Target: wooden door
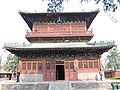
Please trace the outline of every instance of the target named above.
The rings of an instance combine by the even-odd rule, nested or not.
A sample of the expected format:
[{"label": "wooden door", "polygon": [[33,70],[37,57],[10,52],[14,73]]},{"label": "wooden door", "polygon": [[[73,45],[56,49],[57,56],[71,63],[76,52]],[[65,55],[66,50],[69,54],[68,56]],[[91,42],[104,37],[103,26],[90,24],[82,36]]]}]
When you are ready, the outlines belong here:
[{"label": "wooden door", "polygon": [[50,60],[45,62],[47,63],[45,64],[46,66],[45,70],[44,79],[47,81],[52,81],[56,79],[56,72],[55,67],[56,69],[55,65],[55,61],[51,60],[50,62]]},{"label": "wooden door", "polygon": [[78,78],[77,73],[78,72],[74,71],[74,61],[65,61],[65,80],[77,80],[77,76]]}]

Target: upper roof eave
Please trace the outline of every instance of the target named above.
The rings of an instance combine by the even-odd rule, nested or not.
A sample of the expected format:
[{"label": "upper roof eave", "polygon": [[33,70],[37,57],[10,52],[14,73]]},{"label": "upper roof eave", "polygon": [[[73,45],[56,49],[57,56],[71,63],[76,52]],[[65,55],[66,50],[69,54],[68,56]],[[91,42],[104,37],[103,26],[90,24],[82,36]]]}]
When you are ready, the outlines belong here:
[{"label": "upper roof eave", "polygon": [[[59,15],[69,17],[70,16],[72,18],[71,16],[75,16],[80,18],[81,21],[86,21],[87,28],[89,28],[89,27],[96,16],[99,12],[99,10],[94,10],[96,11],[83,12],[85,11],[79,12],[62,12],[52,13],[48,13],[42,12],[44,13],[36,12],[20,12],[22,11],[19,12],[22,17],[25,21],[31,30],[32,30],[33,21],[34,23],[37,19],[39,22],[38,18],[48,17],[48,15],[51,16],[51,14],[53,18],[53,15],[56,19]],[[82,15],[82,19],[81,17]]]}]

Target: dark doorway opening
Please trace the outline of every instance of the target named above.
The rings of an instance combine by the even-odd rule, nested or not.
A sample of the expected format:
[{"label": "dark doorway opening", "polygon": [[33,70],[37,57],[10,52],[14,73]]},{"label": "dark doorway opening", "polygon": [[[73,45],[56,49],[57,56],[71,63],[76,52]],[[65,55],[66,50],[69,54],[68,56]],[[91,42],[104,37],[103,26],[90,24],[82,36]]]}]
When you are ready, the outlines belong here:
[{"label": "dark doorway opening", "polygon": [[64,69],[64,65],[56,65],[56,80],[65,80],[65,74]]}]

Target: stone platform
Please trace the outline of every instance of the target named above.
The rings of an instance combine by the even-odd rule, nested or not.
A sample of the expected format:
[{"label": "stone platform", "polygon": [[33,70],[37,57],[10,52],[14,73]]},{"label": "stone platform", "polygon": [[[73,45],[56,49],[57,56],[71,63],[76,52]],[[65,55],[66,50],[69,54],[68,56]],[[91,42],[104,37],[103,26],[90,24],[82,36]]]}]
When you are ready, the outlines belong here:
[{"label": "stone platform", "polygon": [[59,81],[43,82],[17,82],[19,83],[13,82],[9,82],[11,81],[5,82],[0,82],[0,90],[112,90],[111,83],[111,82],[115,82],[117,81],[109,80],[109,81],[107,80],[105,81]]}]

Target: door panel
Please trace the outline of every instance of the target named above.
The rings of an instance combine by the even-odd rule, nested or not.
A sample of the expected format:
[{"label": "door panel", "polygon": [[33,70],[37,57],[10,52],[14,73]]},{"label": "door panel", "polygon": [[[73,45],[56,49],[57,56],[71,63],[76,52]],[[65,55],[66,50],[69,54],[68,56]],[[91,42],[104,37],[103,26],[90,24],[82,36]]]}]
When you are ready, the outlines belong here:
[{"label": "door panel", "polygon": [[78,72],[74,71],[74,61],[65,61],[65,80],[77,80],[77,73]]},{"label": "door panel", "polygon": [[56,75],[54,74],[56,74],[55,67],[55,61],[46,61],[46,70],[44,75],[46,76],[44,77],[46,81],[56,80],[54,79],[56,79]]}]

